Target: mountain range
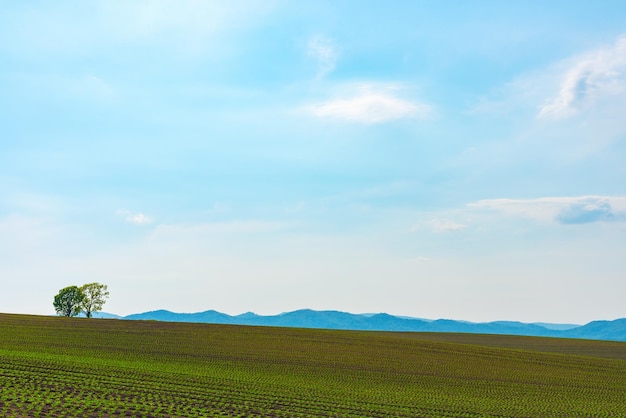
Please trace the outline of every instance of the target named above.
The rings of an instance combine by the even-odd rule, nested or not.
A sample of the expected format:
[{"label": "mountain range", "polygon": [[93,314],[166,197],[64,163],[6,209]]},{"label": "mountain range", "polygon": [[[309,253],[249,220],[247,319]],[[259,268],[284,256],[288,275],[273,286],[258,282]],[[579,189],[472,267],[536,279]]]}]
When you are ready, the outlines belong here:
[{"label": "mountain range", "polygon": [[384,313],[372,314],[355,314],[337,311],[319,311],[305,309],[276,315],[264,316],[250,312],[233,316],[212,310],[195,313],[177,313],[165,310],[159,310],[123,316],[105,313],[97,313],[94,317],[133,320],[150,320],[174,322],[188,322],[243,325],[352,330],[411,332],[454,332],[488,334],[498,334],[588,339],[622,341],[626,342],[626,318],[609,321],[594,321],[584,325],[540,323],[526,323],[511,321],[498,321],[482,323],[444,319],[434,320],[395,316]]}]

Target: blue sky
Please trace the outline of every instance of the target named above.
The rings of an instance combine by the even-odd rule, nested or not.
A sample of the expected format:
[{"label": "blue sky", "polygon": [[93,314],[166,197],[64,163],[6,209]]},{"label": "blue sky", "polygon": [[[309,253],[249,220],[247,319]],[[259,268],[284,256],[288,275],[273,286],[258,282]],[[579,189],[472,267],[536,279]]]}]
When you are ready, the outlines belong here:
[{"label": "blue sky", "polygon": [[324,309],[484,321],[500,319],[581,323],[626,316],[626,123],[626,4],[621,1],[432,2],[290,1],[0,1],[0,310],[5,312],[53,314],[52,298],[61,287],[95,281],[108,284],[111,296],[104,309],[121,315],[160,308],[187,313],[212,309],[234,314],[250,311],[268,315],[301,308]]}]

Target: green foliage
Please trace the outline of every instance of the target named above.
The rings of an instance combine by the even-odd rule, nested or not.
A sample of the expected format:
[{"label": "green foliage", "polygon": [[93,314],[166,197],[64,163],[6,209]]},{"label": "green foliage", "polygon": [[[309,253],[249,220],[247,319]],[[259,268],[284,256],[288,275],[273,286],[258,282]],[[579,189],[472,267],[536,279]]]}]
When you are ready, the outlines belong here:
[{"label": "green foliage", "polygon": [[87,318],[91,318],[94,312],[100,311],[109,296],[107,285],[95,282],[86,284],[80,287],[74,286],[69,286],[60,290],[54,299],[53,305],[58,315],[67,317],[76,316],[83,312]]},{"label": "green foliage", "polygon": [[94,282],[81,286],[80,289],[84,295],[84,297],[80,305],[81,309],[85,314],[87,318],[91,318],[93,313],[101,310],[106,300],[109,296],[108,288],[107,285]]},{"label": "green foliage", "polygon": [[85,297],[83,291],[78,286],[69,286],[60,290],[58,294],[54,298],[53,305],[58,315],[68,317],[77,316],[81,311],[81,305]]},{"label": "green foliage", "polygon": [[466,336],[454,334],[386,333],[110,320],[63,320],[59,318],[0,314],[0,416],[53,416],[76,417],[88,416],[231,417],[414,417],[418,416],[471,417],[505,416],[509,417],[626,416],[626,343],[503,336]]}]

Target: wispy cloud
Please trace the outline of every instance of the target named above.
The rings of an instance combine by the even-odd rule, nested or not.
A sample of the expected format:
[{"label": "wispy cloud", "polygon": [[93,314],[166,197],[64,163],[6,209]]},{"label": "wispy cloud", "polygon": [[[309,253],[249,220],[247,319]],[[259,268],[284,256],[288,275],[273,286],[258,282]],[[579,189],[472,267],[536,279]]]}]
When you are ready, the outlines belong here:
[{"label": "wispy cloud", "polygon": [[591,130],[596,131],[612,131],[624,132],[618,128],[606,128],[607,119],[618,119],[615,123],[623,127],[622,116],[626,108],[626,35],[622,35],[611,45],[606,45],[555,61],[550,65],[525,73],[519,74],[507,83],[494,89],[487,95],[480,98],[468,110],[468,114],[494,114],[506,117],[529,117],[542,121],[566,120],[575,115],[591,116],[591,125],[598,120],[597,114],[592,114],[591,110],[601,109],[602,119]]},{"label": "wispy cloud", "polygon": [[347,97],[333,99],[308,106],[305,110],[318,117],[336,119],[351,122],[370,124],[377,124],[402,119],[421,119],[429,117],[432,113],[432,107],[426,104],[402,98],[398,93],[399,88],[392,86],[361,86],[357,92]]},{"label": "wispy cloud", "polygon": [[555,118],[566,117],[574,114],[578,111],[602,97],[623,94],[626,90],[626,36],[621,36],[613,46],[592,51],[574,59],[567,69],[561,76],[560,88],[558,94],[548,100],[541,106],[537,116],[541,118]]},{"label": "wispy cloud", "polygon": [[626,220],[626,197],[616,196],[580,196],[576,197],[550,197],[531,199],[496,199],[482,200],[468,205],[468,208],[493,210],[501,212],[511,216],[527,218],[542,221],[556,222],[562,224],[579,224],[597,222],[613,222]]},{"label": "wispy cloud", "polygon": [[435,233],[446,233],[464,231],[467,227],[467,225],[456,222],[449,219],[441,218],[435,218],[426,222],[414,225],[411,228],[411,232],[417,232],[425,228]]},{"label": "wispy cloud", "polygon": [[145,225],[153,223],[154,219],[151,217],[144,214],[140,212],[136,213],[126,210],[121,210],[117,212],[117,215],[123,218],[126,222],[137,225]]},{"label": "wispy cloud", "polygon": [[433,232],[440,233],[453,232],[457,231],[461,231],[467,228],[467,225],[455,222],[448,219],[433,219],[428,222],[429,227],[431,228]]},{"label": "wispy cloud", "polygon": [[316,79],[321,79],[334,70],[339,55],[337,47],[331,39],[324,36],[318,35],[310,39],[307,46],[307,54],[316,60],[317,64],[317,70]]}]

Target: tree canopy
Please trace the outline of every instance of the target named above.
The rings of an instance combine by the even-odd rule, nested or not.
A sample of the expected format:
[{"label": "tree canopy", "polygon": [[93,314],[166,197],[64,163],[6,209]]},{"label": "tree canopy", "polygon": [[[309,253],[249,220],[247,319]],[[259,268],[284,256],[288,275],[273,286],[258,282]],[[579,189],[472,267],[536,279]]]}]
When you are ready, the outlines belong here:
[{"label": "tree canopy", "polygon": [[76,316],[81,312],[81,303],[83,302],[85,295],[79,287],[75,286],[69,286],[60,290],[58,294],[54,298],[53,305],[57,313],[61,316],[71,317]]},{"label": "tree canopy", "polygon": [[79,315],[82,311],[87,318],[91,318],[94,312],[100,311],[109,296],[107,285],[94,282],[79,286],[69,286],[61,289],[54,299],[53,305],[58,315],[69,317],[73,317]]},{"label": "tree canopy", "polygon": [[80,289],[83,293],[84,297],[81,303],[81,308],[87,318],[91,318],[93,313],[101,310],[109,295],[107,284],[106,285],[95,282],[81,286]]}]

